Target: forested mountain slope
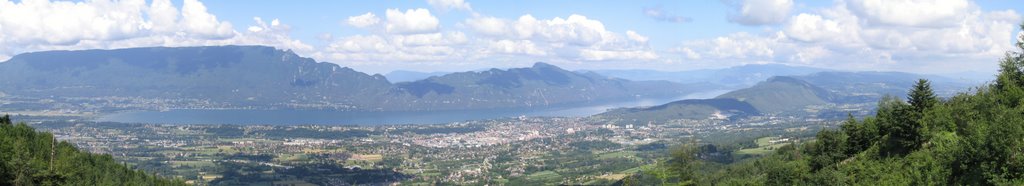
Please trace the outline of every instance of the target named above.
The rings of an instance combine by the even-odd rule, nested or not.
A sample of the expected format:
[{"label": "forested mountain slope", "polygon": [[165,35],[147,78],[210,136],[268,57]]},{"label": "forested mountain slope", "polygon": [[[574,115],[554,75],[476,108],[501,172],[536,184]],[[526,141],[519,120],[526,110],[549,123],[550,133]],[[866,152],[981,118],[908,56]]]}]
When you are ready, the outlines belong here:
[{"label": "forested mountain slope", "polygon": [[71,144],[64,142],[55,143],[54,137],[51,133],[43,132],[37,132],[31,127],[23,123],[13,124],[8,116],[0,117],[0,185],[186,185],[182,182],[170,180],[147,174],[141,171],[134,170],[116,161],[109,155],[99,155],[80,151]]},{"label": "forested mountain slope", "polygon": [[1000,63],[1000,72],[994,82],[978,87],[976,91],[960,93],[948,99],[939,99],[927,80],[918,80],[907,95],[906,101],[893,97],[883,98],[878,104],[878,114],[860,119],[850,118],[838,129],[820,131],[813,141],[783,146],[770,155],[729,164],[721,164],[703,160],[697,144],[684,145],[672,154],[672,159],[663,165],[662,171],[651,171],[626,178],[621,183],[658,183],[671,182],[686,185],[874,185],[1024,185],[1024,85],[1024,43],[1017,43],[1017,50],[1007,53]]}]

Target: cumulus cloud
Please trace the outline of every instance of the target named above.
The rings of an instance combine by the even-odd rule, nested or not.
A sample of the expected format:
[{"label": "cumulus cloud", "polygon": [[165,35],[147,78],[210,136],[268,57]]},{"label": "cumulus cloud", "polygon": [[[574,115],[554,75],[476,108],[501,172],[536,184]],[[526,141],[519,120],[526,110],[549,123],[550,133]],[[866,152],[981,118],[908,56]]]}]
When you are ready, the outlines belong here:
[{"label": "cumulus cloud", "polygon": [[636,32],[632,30],[628,30],[626,33],[628,39],[629,39],[632,41],[639,43],[647,43],[647,42],[649,39],[649,37],[641,35]]},{"label": "cumulus cloud", "polygon": [[385,14],[387,19],[386,30],[388,33],[397,34],[414,34],[436,32],[439,26],[439,20],[431,14],[429,10],[425,9],[407,9],[404,13],[397,9],[387,9]]},{"label": "cumulus cloud", "polygon": [[371,12],[367,12],[367,13],[357,16],[352,16],[347,19],[347,24],[359,28],[365,28],[370,26],[375,25],[380,22],[380,20],[376,15]]},{"label": "cumulus cloud", "polygon": [[927,1],[917,0],[847,0],[846,3],[848,8],[862,18],[871,23],[876,24],[902,26],[929,27],[941,27],[956,26],[972,8],[970,2],[962,0]]},{"label": "cumulus cloud", "polygon": [[522,54],[536,56],[544,56],[548,53],[541,49],[531,41],[527,40],[499,40],[491,42],[488,46],[489,51],[498,53],[509,54]]},{"label": "cumulus cloud", "polygon": [[[475,16],[466,20],[464,24],[477,33],[498,40],[490,43],[490,48],[495,53],[507,53],[535,55],[548,55],[556,58],[573,61],[580,61],[637,60],[644,61],[656,59],[658,55],[647,45],[649,38],[631,30],[623,34],[607,30],[602,22],[582,15],[573,14],[565,18],[557,17],[549,19],[540,19],[528,14],[520,16],[517,20],[509,20],[486,16]],[[555,52],[527,52],[542,49]]]},{"label": "cumulus cloud", "polygon": [[317,52],[314,56],[323,59],[354,63],[385,62],[419,62],[426,61],[459,60],[468,53],[466,47],[461,47],[470,41],[463,32],[454,31],[441,33],[378,35],[359,35],[349,36],[333,42],[326,47]]},{"label": "cumulus cloud", "polygon": [[693,41],[687,44],[691,48],[700,49],[706,56],[710,56],[722,59],[757,59],[768,60],[776,54],[775,50],[781,38],[777,37],[773,37],[759,36],[743,32],[739,32],[728,36],[723,36],[707,40]]},{"label": "cumulus cloud", "polygon": [[607,50],[584,49],[580,51],[580,55],[581,59],[591,61],[623,60],[653,60],[658,58],[659,56],[652,51],[638,50],[622,50],[624,51]]},{"label": "cumulus cloud", "polygon": [[745,25],[762,25],[777,24],[783,22],[793,7],[793,0],[725,0],[724,2],[728,5],[734,7],[734,12],[730,13],[728,17],[729,21]]},{"label": "cumulus cloud", "polygon": [[464,24],[478,33],[491,36],[500,36],[505,35],[509,33],[508,21],[499,18],[487,16],[478,16],[467,19]]},{"label": "cumulus cloud", "polygon": [[257,17],[255,24],[244,31],[236,31],[230,22],[221,21],[214,15],[209,13],[201,2],[194,0],[185,0],[180,9],[167,0],[155,0],[148,4],[142,0],[107,1],[99,0],[86,2],[46,1],[24,1],[18,2],[0,1],[0,39],[0,55],[7,56],[25,52],[49,50],[100,49],[157,46],[183,46],[239,44],[244,45],[266,45],[310,53],[314,47],[288,37],[289,27],[275,19],[268,24]]},{"label": "cumulus cloud", "polygon": [[208,13],[206,7],[202,3],[197,0],[184,0],[183,6],[181,11],[182,19],[180,26],[184,27],[186,32],[196,34],[201,37],[214,38],[227,38],[233,36],[233,29],[230,23],[225,21],[223,22],[218,21],[215,15]]},{"label": "cumulus cloud", "polygon": [[[889,1],[851,0],[786,18],[777,31],[767,31],[762,34],[736,33],[711,39],[685,41],[678,47],[667,52],[679,54],[681,58],[692,61],[714,62],[729,61],[734,63],[777,62],[833,68],[879,70],[963,70],[959,69],[937,69],[958,66],[968,67],[972,70],[991,70],[983,68],[995,68],[992,62],[1006,51],[1012,49],[1013,29],[1021,20],[1021,15],[1012,10],[994,11],[985,11],[971,4],[958,1],[940,5],[932,1]],[[987,65],[964,65],[962,64],[982,62]]]},{"label": "cumulus cloud", "polygon": [[840,37],[839,33],[841,32],[838,21],[823,19],[820,15],[801,13],[800,15],[794,16],[785,28],[785,32],[792,38],[800,41],[811,42],[827,39]]},{"label": "cumulus cloud", "polygon": [[472,9],[469,3],[465,2],[463,1],[465,0],[427,0],[428,4],[435,8],[436,9],[441,11],[456,10],[463,10],[468,11],[472,10]]},{"label": "cumulus cloud", "polygon": [[3,41],[13,44],[43,44],[68,45],[75,44],[82,40],[118,40],[143,34],[152,28],[152,23],[143,18],[143,13],[146,8],[144,0],[130,1],[85,3],[37,1],[30,1],[16,2],[4,1],[0,2],[0,23],[3,35]]},{"label": "cumulus cloud", "polygon": [[687,23],[692,21],[692,18],[681,16],[676,15],[672,15],[666,12],[660,7],[646,7],[642,9],[642,13],[646,16],[658,21],[666,22],[679,23]]}]

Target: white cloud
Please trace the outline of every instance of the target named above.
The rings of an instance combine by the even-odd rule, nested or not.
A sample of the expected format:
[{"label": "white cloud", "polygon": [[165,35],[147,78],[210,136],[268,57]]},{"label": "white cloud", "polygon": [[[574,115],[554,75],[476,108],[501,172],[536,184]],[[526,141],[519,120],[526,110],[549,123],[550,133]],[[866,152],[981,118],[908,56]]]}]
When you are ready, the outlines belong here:
[{"label": "white cloud", "polygon": [[386,30],[388,33],[397,34],[414,34],[436,32],[439,26],[439,20],[435,17],[426,9],[407,9],[404,13],[397,9],[387,9],[385,14],[387,19]]},{"label": "white cloud", "polygon": [[532,42],[528,40],[498,40],[490,43],[488,47],[489,51],[498,53],[511,54],[522,54],[536,56],[544,56],[548,53],[541,49]]},{"label": "white cloud", "polygon": [[830,39],[839,37],[841,30],[838,22],[833,20],[824,19],[819,15],[802,13],[793,17],[785,28],[785,32],[789,37],[800,41],[811,42],[817,41],[825,39]]},{"label": "white cloud", "polygon": [[642,43],[647,43],[649,39],[650,38],[639,34],[632,30],[629,30],[626,32],[627,38],[635,42]]},{"label": "white cloud", "polygon": [[689,48],[685,47],[683,47],[678,50],[678,51],[685,55],[687,59],[693,60],[697,60],[701,59],[701,55],[698,53]]},{"label": "white cloud", "polygon": [[435,9],[443,11],[454,10],[463,10],[468,11],[472,10],[472,9],[469,3],[465,2],[463,1],[465,0],[427,0],[428,4],[435,8]]},{"label": "white cloud", "polygon": [[748,59],[753,58],[766,59],[774,57],[776,45],[778,42],[779,38],[752,35],[748,33],[741,32],[726,36],[718,37],[710,40],[700,41],[689,44],[696,46],[704,46],[705,55],[725,59],[729,58],[742,59]]},{"label": "white cloud", "polygon": [[509,31],[508,21],[499,18],[486,16],[478,16],[471,18],[467,19],[464,23],[471,29],[478,33],[491,36],[499,36],[508,34],[510,30]]},{"label": "white cloud", "polygon": [[655,19],[657,21],[677,23],[687,23],[692,21],[692,18],[682,16],[672,15],[666,12],[660,7],[646,7],[642,9],[643,14],[648,17]]},{"label": "white cloud", "polygon": [[[477,33],[497,39],[490,44],[492,49],[501,49],[497,53],[504,53],[527,54],[535,56],[540,55],[571,61],[586,60],[584,61],[631,60],[646,61],[658,58],[657,54],[648,46],[649,37],[639,34],[635,31],[629,30],[622,34],[607,30],[602,22],[580,15],[574,14],[565,18],[557,17],[549,19],[538,19],[529,14],[520,16],[517,20],[508,20],[492,17],[478,15],[468,19],[463,23]],[[525,52],[535,48],[542,49],[550,52]]]},{"label": "white cloud", "polygon": [[127,38],[143,34],[151,27],[151,23],[144,19],[142,13],[146,9],[145,2],[141,0],[112,2],[100,1],[88,3],[36,1],[11,2],[4,0],[0,5],[0,25],[2,25],[3,40],[9,44],[21,45],[42,44],[67,45],[75,44],[82,40],[114,40]]},{"label": "white cloud", "polygon": [[465,60],[464,57],[469,53],[466,48],[461,46],[468,44],[469,40],[465,34],[461,32],[456,31],[441,33],[378,35],[356,35],[343,38],[330,44],[313,56],[323,59],[340,62],[353,63],[409,62],[439,61],[446,60]]},{"label": "white cloud", "polygon": [[565,43],[577,45],[592,45],[607,39],[609,33],[600,21],[590,19],[581,15],[574,14],[565,19],[558,17],[548,20],[538,20],[530,15],[521,16],[514,24],[515,31],[516,36],[520,38],[532,38],[557,43]]},{"label": "white cloud", "polygon": [[658,55],[651,51],[639,50],[634,50],[616,51],[604,50],[584,49],[580,51],[580,55],[581,59],[591,61],[621,60],[654,60],[658,58]]},{"label": "white cloud", "polygon": [[0,32],[0,55],[11,55],[26,52],[49,50],[103,49],[160,46],[194,46],[235,44],[240,45],[264,45],[293,50],[300,53],[312,53],[314,47],[289,37],[290,28],[276,19],[268,24],[256,17],[256,25],[250,26],[244,31],[236,31],[229,22],[218,20],[216,16],[207,12],[206,8],[201,2],[194,0],[185,0],[179,11],[169,0],[155,0],[148,4],[142,0],[107,1],[97,0],[84,2],[48,1],[24,1],[20,2],[0,1]]},{"label": "white cloud", "polygon": [[789,14],[793,7],[793,0],[727,0],[726,3],[733,7],[735,12],[730,13],[728,17],[729,21],[745,25],[764,25],[782,23]]},{"label": "white cloud", "polygon": [[[1021,19],[1021,15],[1012,10],[998,11],[984,11],[968,2],[965,10],[954,1],[946,8],[938,7],[931,13],[919,13],[925,10],[908,10],[923,7],[940,6],[921,1],[922,5],[901,4],[909,1],[852,1],[845,3],[838,3],[833,6],[791,16],[777,31],[767,31],[763,34],[736,33],[712,39],[688,41],[668,52],[680,54],[681,58],[699,62],[736,64],[769,62],[776,63],[789,63],[839,69],[880,70],[894,70],[924,72],[971,70],[990,70],[995,68],[994,61],[1013,46],[1007,41],[1014,37],[1012,32]],[[899,5],[878,10],[866,11],[865,7],[874,7],[878,3],[895,3]],[[906,8],[908,12],[895,13],[893,7]],[[869,5],[864,7],[854,7],[853,3]],[[957,69],[948,69],[954,66],[964,67]],[[948,20],[934,20],[938,17]]]},{"label": "white cloud", "polygon": [[178,28],[177,23],[179,16],[179,12],[169,0],[154,0],[151,4],[147,13],[150,18],[152,31],[160,33],[174,32]]},{"label": "white cloud", "polygon": [[181,24],[187,33],[195,34],[200,37],[215,39],[219,39],[231,37],[234,33],[231,24],[228,22],[219,22],[215,15],[208,13],[205,6],[197,0],[184,0],[181,14],[183,18]]},{"label": "white cloud", "polygon": [[359,28],[365,28],[370,26],[375,25],[380,22],[380,20],[376,15],[371,12],[367,12],[367,13],[357,16],[352,16],[347,19],[347,23],[352,26]]},{"label": "white cloud", "polygon": [[846,3],[849,9],[861,17],[872,23],[886,25],[928,27],[943,27],[956,26],[972,8],[970,4],[967,0],[944,0],[940,1],[922,0],[848,0]]}]

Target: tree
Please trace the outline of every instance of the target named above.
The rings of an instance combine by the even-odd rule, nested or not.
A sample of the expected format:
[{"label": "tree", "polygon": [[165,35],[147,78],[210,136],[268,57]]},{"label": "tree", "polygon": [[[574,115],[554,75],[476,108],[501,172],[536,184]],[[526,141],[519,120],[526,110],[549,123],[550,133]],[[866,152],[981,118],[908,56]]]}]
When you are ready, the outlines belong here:
[{"label": "tree", "polygon": [[12,122],[9,115],[5,115],[2,117],[0,117],[0,125],[4,125],[8,126],[12,125]]},{"label": "tree", "polygon": [[937,97],[934,93],[932,89],[929,81],[925,79],[919,79],[912,88],[912,89],[908,95],[908,103],[913,106],[917,113],[923,113],[927,109],[935,105],[939,101]]},{"label": "tree", "polygon": [[845,133],[833,130],[823,130],[817,134],[816,142],[809,144],[805,150],[810,157],[809,164],[812,171],[817,171],[821,169],[835,164],[841,161],[847,157],[846,152],[846,145],[847,137]]},{"label": "tree", "polygon": [[870,148],[879,137],[879,134],[876,119],[872,117],[867,117],[862,120],[864,121],[859,122],[850,114],[848,114],[848,118],[841,127],[841,131],[847,136],[846,145],[846,155],[853,155]]},{"label": "tree", "polygon": [[674,172],[680,180],[681,185],[693,185],[698,177],[697,170],[700,166],[701,162],[697,157],[699,154],[698,149],[692,144],[685,145],[673,151],[671,159],[668,162],[670,171]]}]

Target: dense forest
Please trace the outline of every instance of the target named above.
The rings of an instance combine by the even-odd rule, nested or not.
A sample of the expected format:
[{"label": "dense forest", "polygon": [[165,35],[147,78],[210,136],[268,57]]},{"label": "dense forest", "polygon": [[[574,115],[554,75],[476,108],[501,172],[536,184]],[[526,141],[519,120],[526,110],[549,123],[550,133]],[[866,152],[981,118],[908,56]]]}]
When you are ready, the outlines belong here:
[{"label": "dense forest", "polygon": [[670,160],[661,163],[658,167],[622,180],[618,184],[632,185],[667,184],[690,185],[981,185],[1024,185],[1024,52],[1024,41],[1017,41],[1018,51],[1008,52],[1000,62],[1000,71],[995,80],[974,90],[946,98],[938,98],[932,90],[927,80],[919,80],[907,95],[907,102],[895,97],[886,97],[879,102],[876,114],[858,120],[851,116],[840,128],[820,131],[813,141],[786,145],[763,157],[724,163],[709,160],[703,144],[689,143],[673,150]]},{"label": "dense forest", "polygon": [[37,132],[31,127],[23,123],[16,124],[12,123],[9,116],[0,117],[0,185],[186,185],[180,181],[165,179],[132,169],[116,161],[109,155],[100,155],[80,151],[67,142],[57,142],[51,133],[43,132]]}]

